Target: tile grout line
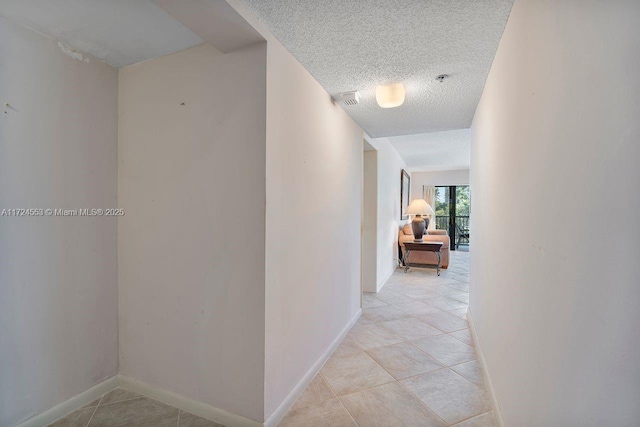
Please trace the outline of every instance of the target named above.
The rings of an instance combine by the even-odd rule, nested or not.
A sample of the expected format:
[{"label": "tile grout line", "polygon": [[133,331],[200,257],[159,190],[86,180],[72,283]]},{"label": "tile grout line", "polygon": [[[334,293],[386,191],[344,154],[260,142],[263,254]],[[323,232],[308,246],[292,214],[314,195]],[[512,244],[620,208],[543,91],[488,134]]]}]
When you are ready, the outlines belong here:
[{"label": "tile grout line", "polygon": [[[410,343],[423,352],[438,362],[442,364],[446,367],[454,366],[456,365],[449,365],[442,362],[440,360],[430,353],[414,344],[414,343],[410,342]],[[474,348],[470,346],[469,347],[473,348],[474,352],[475,358],[470,360],[465,361],[455,364],[457,365],[475,360],[477,360],[477,355]],[[452,337],[450,337],[454,339],[456,338]],[[465,343],[460,342],[463,344]],[[440,335],[435,335],[438,336]]]},{"label": "tile grout line", "polygon": [[453,424],[449,427],[454,427],[462,423],[477,417],[488,414],[488,413],[493,411],[493,408],[488,411],[480,413],[481,414],[474,415],[470,417],[459,421],[454,424]]},{"label": "tile grout line", "polygon": [[405,380],[407,379],[416,377],[422,375],[439,371],[445,369],[449,369],[446,367],[442,367],[432,371],[426,372],[409,377],[399,380],[394,378],[394,380],[389,382],[380,384],[362,389],[350,392],[340,396],[337,396],[338,399],[362,392],[367,391],[386,385],[391,384],[395,382],[400,383]]},{"label": "tile grout line", "polygon": [[418,377],[423,375],[430,374],[440,371],[445,370],[450,368],[446,366],[443,366],[439,368],[432,371],[429,371],[414,375],[398,380],[398,382],[400,382]]},{"label": "tile grout line", "polygon": [[[349,415],[355,424],[359,427],[360,425],[356,420],[353,415],[345,405],[343,401],[340,398],[331,385],[327,380],[322,373],[323,372],[318,372],[319,375],[322,375],[322,378],[329,388],[340,404]],[[386,384],[390,384],[392,383],[388,383]],[[358,392],[353,392],[356,393]]]},{"label": "tile grout line", "polygon": [[393,381],[385,382],[387,383],[382,383],[377,385],[356,390],[336,397],[338,398],[338,399],[362,392],[367,391],[386,385],[391,384],[395,382],[400,382],[394,378],[393,377]]},{"label": "tile grout line", "polygon": [[355,424],[355,425],[359,427],[360,425],[348,409],[341,400],[339,397],[338,399],[337,399],[340,404],[346,411]]},{"label": "tile grout line", "polygon": [[[340,404],[345,410],[350,417],[356,425],[356,426],[360,427],[358,423],[353,416],[340,399],[337,394],[321,372],[319,370],[317,375],[320,375],[322,379],[329,388],[333,395],[333,398],[337,399]],[[306,405],[308,406],[306,407],[310,406],[312,405]],[[324,402],[319,402],[322,403]]]},{"label": "tile grout line", "polygon": [[109,402],[102,405],[103,406],[107,406],[125,402],[129,402],[129,401],[141,399],[146,397],[144,396],[141,395],[141,396],[129,399],[121,400],[113,402]]},{"label": "tile grout line", "polygon": [[[399,335],[392,330],[384,326],[378,324],[388,322],[385,321],[381,322],[373,322],[366,325],[377,325],[404,340],[400,342],[374,347],[367,349],[363,348],[358,342],[352,339],[351,341],[368,355],[368,351],[373,349],[387,347],[404,343],[408,343],[424,353],[433,359],[447,367],[450,366],[444,364],[434,356],[423,349],[418,347],[411,341],[415,341],[442,335],[446,335],[467,346],[473,349],[474,355],[476,352],[475,347],[468,344],[455,337],[450,335],[451,333],[470,329],[466,328],[449,332],[445,332],[425,322],[425,324],[443,333],[430,335],[412,340],[407,339]],[[478,359],[476,354],[476,358],[468,361],[458,363],[458,364],[470,362]],[[415,319],[419,321],[421,319]]]},{"label": "tile grout line", "polygon": [[[469,328],[468,323],[466,328],[457,329],[449,332],[446,332],[439,328],[427,322],[420,319],[414,315],[408,314],[406,316],[414,319],[426,324],[429,326],[442,332],[442,334],[449,334],[454,332],[458,332]],[[404,320],[402,318],[400,319],[390,320],[374,321],[367,323],[363,323],[363,326],[388,322],[400,320]],[[453,315],[454,314],[448,313],[459,319],[464,320],[458,316]],[[426,313],[429,314],[438,314],[436,313]],[[394,306],[390,306],[394,308]],[[447,313],[449,312],[444,312]]]},{"label": "tile grout line", "polygon": [[[409,392],[421,402],[432,412],[442,420],[445,426],[454,426],[457,424],[470,419],[487,413],[493,410],[493,407],[488,411],[483,412],[471,416],[462,420],[456,421],[455,423],[451,424],[448,423],[437,414],[429,405],[416,395],[404,384],[401,382],[407,379],[416,377],[425,374],[418,374],[418,375],[411,377],[406,378],[402,380],[398,381],[402,386],[406,388]],[[427,373],[439,372],[437,371],[447,370],[451,371],[453,374],[457,375],[471,384],[477,387],[486,392],[486,390],[478,386],[472,382],[456,372],[449,367],[444,367],[444,368],[432,371]]]},{"label": "tile grout line", "polygon": [[454,370],[449,368],[450,371],[461,378],[472,384],[476,387],[485,392],[487,392],[487,390],[479,386],[468,379]]},{"label": "tile grout line", "polygon": [[[469,303],[464,301],[460,301],[445,295],[440,294],[434,297],[414,297],[403,293],[402,295],[413,300],[409,302],[395,303],[390,303],[379,300],[386,305],[406,313],[405,311],[396,306],[399,305],[407,304],[411,302],[419,302],[428,306],[429,307],[445,313],[449,313],[454,310],[458,310],[465,307],[460,307],[445,309],[435,306],[427,302],[423,301],[423,298],[427,300],[437,298],[445,298],[450,299],[464,305],[468,308]],[[384,306],[376,306],[367,309],[382,307]],[[423,313],[426,314],[438,314],[437,313]],[[467,294],[469,292],[463,292]],[[408,313],[406,314],[412,315]]]},{"label": "tile grout line", "polygon": [[319,372],[318,370],[318,375],[320,375],[323,380],[327,385],[332,393],[334,398],[338,398],[338,397],[332,386],[329,383],[325,377],[320,370]]},{"label": "tile grout line", "polygon": [[444,367],[448,367],[447,365],[441,362],[432,355],[426,351],[414,344],[413,342],[409,341],[408,342],[409,344],[429,357]]},{"label": "tile grout line", "polygon": [[178,414],[176,427],[179,427],[180,423],[180,417],[182,410],[178,409]]},{"label": "tile grout line", "polygon": [[443,423],[443,425],[448,426],[449,424],[437,413],[428,405],[420,398],[415,394],[405,385],[400,381],[397,382],[406,390],[425,407]]},{"label": "tile grout line", "polygon": [[[300,409],[304,408],[325,402],[332,399],[338,399],[338,396],[322,373],[321,371],[324,366],[324,363],[323,365],[317,373],[316,376],[319,376],[327,386],[329,389],[332,395],[332,397],[328,399],[313,403],[302,406],[296,409]],[[294,406],[302,395],[298,398],[294,404]],[[307,390],[309,386],[303,391],[303,395],[306,390]],[[345,338],[346,340],[346,335]]]},{"label": "tile grout line", "polygon": [[369,390],[376,388],[380,386],[390,384],[394,382],[398,382],[388,371],[381,366],[372,358],[366,352],[366,351],[360,348],[360,350],[364,352],[369,358],[392,377],[393,381],[388,382],[369,387],[362,389],[356,390],[346,394],[342,395],[338,395],[330,384],[323,375],[323,378],[337,399],[342,403],[341,398],[342,397]]},{"label": "tile grout line", "polygon": [[94,410],[85,427],[88,427],[92,420],[104,396],[105,395],[101,396],[98,402],[98,403],[94,409]]},{"label": "tile grout line", "polygon": [[[467,346],[473,349],[475,355],[476,351],[475,347],[469,345],[463,342],[455,337],[450,335],[450,333],[442,331],[435,327],[436,326],[428,325],[442,332],[441,334],[436,334],[418,338],[411,340],[405,338],[399,335],[393,331],[387,328],[382,325],[378,325],[387,330],[402,339],[404,340],[399,342],[384,345],[367,349],[363,348],[358,342],[352,339],[351,340],[353,343],[368,355],[368,350],[373,350],[379,348],[387,347],[404,343],[408,343],[424,353],[439,363],[443,364],[443,366],[447,367],[450,365],[445,365],[441,362],[436,357],[429,353],[425,350],[416,346],[413,342],[414,341],[435,337],[443,335],[446,335]],[[456,365],[473,361],[473,360],[477,360],[477,354],[475,359],[470,360],[456,364]],[[366,325],[376,325],[383,322],[377,322],[375,323],[371,323]],[[458,332],[469,328],[466,328],[450,332]]]},{"label": "tile grout line", "polygon": [[[408,313],[404,311],[396,306],[391,304],[386,304],[390,307],[400,311],[406,314],[406,317],[410,317],[441,331],[442,332],[447,334],[460,331],[462,330],[469,329],[468,322],[466,328],[457,329],[447,332],[417,317],[420,316],[434,314],[441,314],[439,313],[422,313],[416,314]],[[446,313],[466,321],[465,319],[452,313],[453,310],[458,310],[462,308],[466,308],[468,310],[469,305],[466,302],[466,307],[462,307],[454,309],[450,311],[443,310],[436,307],[431,306],[431,307],[440,311],[443,313]],[[398,320],[403,320],[401,317],[400,319],[390,320],[373,321],[362,324],[374,324],[388,322]],[[418,300],[413,301],[415,302],[419,302],[423,304],[428,305],[422,301]],[[372,308],[378,308],[377,306]]]}]

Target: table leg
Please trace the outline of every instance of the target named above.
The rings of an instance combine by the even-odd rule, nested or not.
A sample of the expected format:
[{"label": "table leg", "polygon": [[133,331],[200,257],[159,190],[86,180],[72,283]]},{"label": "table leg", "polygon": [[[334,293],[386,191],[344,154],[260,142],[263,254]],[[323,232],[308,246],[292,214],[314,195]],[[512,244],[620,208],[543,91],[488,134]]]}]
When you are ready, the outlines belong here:
[{"label": "table leg", "polygon": [[409,268],[408,261],[410,250],[405,250],[404,253],[403,257],[404,269],[404,273],[408,273],[407,272]]},{"label": "table leg", "polygon": [[437,272],[437,276],[440,276],[441,260],[441,253],[439,250],[437,253],[438,259]]}]

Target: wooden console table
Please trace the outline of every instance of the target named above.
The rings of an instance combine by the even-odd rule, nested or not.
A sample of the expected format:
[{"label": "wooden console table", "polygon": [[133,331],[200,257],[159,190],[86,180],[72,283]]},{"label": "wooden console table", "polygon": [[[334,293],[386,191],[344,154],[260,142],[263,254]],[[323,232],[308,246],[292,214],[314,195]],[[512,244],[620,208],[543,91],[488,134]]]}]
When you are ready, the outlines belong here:
[{"label": "wooden console table", "polygon": [[409,254],[413,251],[427,251],[436,253],[438,258],[437,271],[437,275],[440,276],[441,262],[441,249],[444,243],[440,242],[405,242],[404,245],[403,257],[402,258],[404,266],[404,272],[407,272],[410,266],[424,266],[428,264],[424,264],[408,263]]}]

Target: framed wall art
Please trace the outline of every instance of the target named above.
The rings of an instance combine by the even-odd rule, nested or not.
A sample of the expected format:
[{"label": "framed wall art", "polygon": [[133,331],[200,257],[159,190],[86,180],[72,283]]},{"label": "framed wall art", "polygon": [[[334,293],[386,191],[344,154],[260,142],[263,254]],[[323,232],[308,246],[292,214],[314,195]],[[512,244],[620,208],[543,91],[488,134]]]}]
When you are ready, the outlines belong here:
[{"label": "framed wall art", "polygon": [[410,200],[410,175],[406,170],[402,169],[401,171],[400,204],[400,217],[402,221],[408,219],[408,215],[403,214],[405,213],[409,205]]}]

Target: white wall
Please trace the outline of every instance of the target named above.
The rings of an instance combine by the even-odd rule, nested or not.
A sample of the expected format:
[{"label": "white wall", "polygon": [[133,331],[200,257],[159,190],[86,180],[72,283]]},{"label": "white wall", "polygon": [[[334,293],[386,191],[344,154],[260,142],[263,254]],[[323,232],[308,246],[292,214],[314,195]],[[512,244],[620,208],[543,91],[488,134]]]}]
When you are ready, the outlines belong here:
[{"label": "white wall", "polygon": [[294,387],[325,352],[359,310],[360,304],[362,165],[362,131],[342,109],[277,40],[268,37],[267,84],[267,128],[266,187],[267,204],[266,221],[266,330],[265,419],[270,416]]},{"label": "white wall", "polygon": [[411,199],[418,198],[423,198],[423,187],[427,185],[430,186],[441,186],[464,185],[469,185],[469,169],[464,169],[460,170],[435,171],[421,172],[411,172]]},{"label": "white wall", "polygon": [[[0,225],[0,426],[15,425],[72,397],[117,373],[118,361],[116,219],[111,217],[15,217],[1,216]],[[63,53],[56,42],[32,31],[0,18],[0,205],[0,209],[23,208],[79,209],[84,208],[115,208],[117,204],[117,70],[92,58],[85,58],[88,62],[77,60]],[[13,107],[3,107],[6,101]]]},{"label": "white wall", "polygon": [[640,331],[640,270],[637,265],[640,258],[640,195],[638,191],[640,150],[640,78],[640,3],[636,1],[516,0],[473,122],[471,180],[473,199],[474,246],[471,261],[471,312],[506,426],[633,426],[640,420]]},{"label": "white wall", "polygon": [[259,44],[224,55],[208,44],[121,69],[119,79],[119,204],[127,213],[119,220],[118,237],[120,325],[120,369],[123,374],[258,421],[263,419],[264,365],[265,155],[266,45]]},{"label": "white wall", "polygon": [[[362,287],[364,292],[377,292],[378,289],[377,284],[377,231],[378,223],[377,218],[378,202],[377,198],[378,194],[377,169],[377,151],[373,150],[363,152],[363,201],[362,224]],[[364,144],[368,144],[365,140]]]},{"label": "white wall", "polygon": [[389,141],[385,138],[369,139],[370,144],[377,150],[378,164],[378,230],[377,237],[378,241],[377,248],[377,292],[381,289],[398,265],[398,231],[407,220],[401,220],[400,211],[400,182],[402,169],[407,169],[406,164]]}]

